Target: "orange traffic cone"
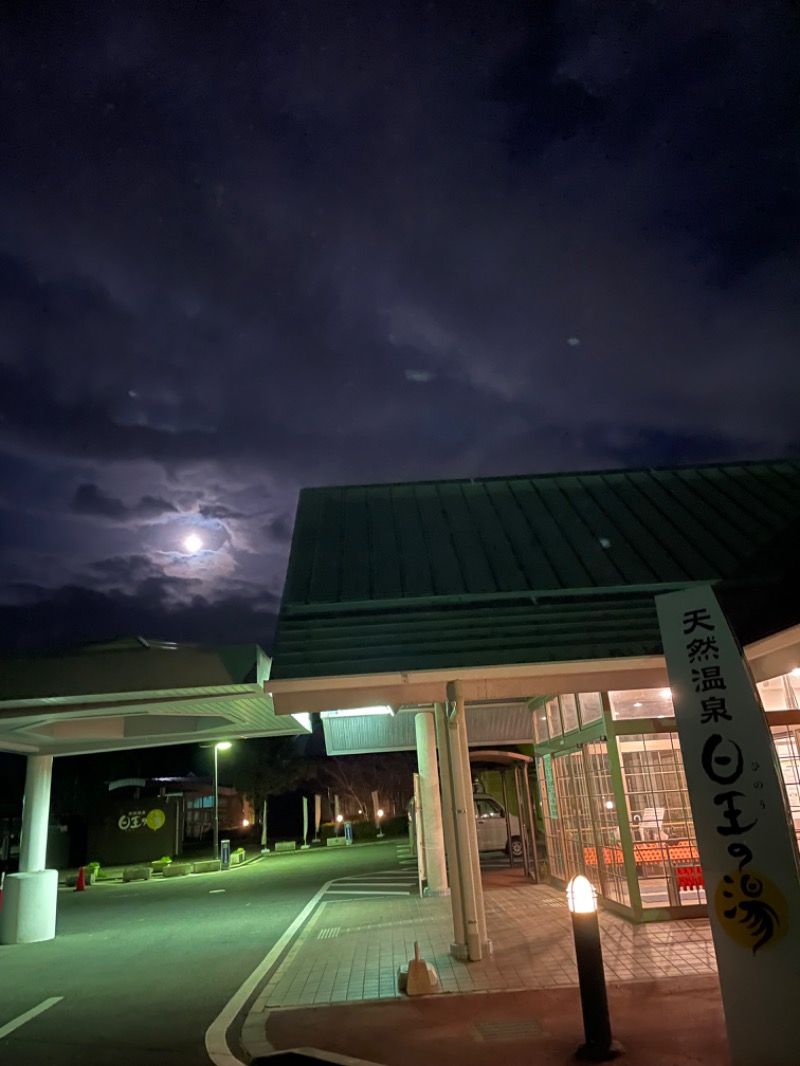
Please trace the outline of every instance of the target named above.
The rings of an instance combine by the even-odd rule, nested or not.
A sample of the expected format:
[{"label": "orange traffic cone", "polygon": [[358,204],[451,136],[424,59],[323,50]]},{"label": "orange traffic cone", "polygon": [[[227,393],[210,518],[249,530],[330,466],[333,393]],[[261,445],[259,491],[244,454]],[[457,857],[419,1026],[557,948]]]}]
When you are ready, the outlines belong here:
[{"label": "orange traffic cone", "polygon": [[84,869],[82,865],[79,869],[75,890],[78,891],[85,891],[85,878]]}]

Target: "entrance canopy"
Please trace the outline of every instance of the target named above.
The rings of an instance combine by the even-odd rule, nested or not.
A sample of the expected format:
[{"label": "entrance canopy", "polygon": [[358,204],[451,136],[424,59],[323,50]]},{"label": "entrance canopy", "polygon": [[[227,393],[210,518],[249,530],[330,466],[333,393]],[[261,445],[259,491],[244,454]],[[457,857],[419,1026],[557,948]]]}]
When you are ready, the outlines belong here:
[{"label": "entrance canopy", "polygon": [[67,654],[0,660],[0,750],[30,755],[64,755],[271,735],[291,735],[306,732],[308,727],[291,717],[276,718],[271,697],[263,689],[269,676],[270,660],[256,644],[210,648],[154,642],[136,638],[103,645],[89,645]]}]

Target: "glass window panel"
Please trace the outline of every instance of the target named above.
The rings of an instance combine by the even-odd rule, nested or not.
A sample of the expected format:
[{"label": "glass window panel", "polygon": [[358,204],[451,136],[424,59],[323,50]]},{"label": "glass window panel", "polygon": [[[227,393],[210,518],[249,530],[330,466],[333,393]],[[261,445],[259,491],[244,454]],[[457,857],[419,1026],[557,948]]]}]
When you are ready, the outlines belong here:
[{"label": "glass window panel", "polygon": [[617,738],[632,832],[636,865],[643,905],[647,907],[679,906],[706,902],[683,765],[677,733],[621,736]]},{"label": "glass window panel", "polygon": [[617,691],[609,692],[613,720],[625,720],[641,718],[653,718],[674,717],[674,709],[669,688],[648,689]]},{"label": "glass window panel", "polygon": [[578,710],[576,697],[571,694],[564,694],[560,698],[563,727],[565,733],[579,728]]},{"label": "glass window panel", "polygon": [[562,729],[558,701],[557,697],[547,701],[546,708],[547,723],[548,725],[550,738],[562,735]]},{"label": "glass window panel", "polygon": [[790,705],[786,685],[782,676],[759,682],[756,687],[765,710],[768,711],[788,709]]},{"label": "glass window panel", "polygon": [[586,725],[602,719],[602,703],[600,693],[579,693],[578,698],[580,706],[580,715],[582,724]]},{"label": "glass window panel", "polygon": [[551,874],[565,881],[579,872],[590,879],[600,893],[626,905],[630,905],[625,865],[619,841],[619,833],[606,742],[595,742],[578,751],[556,756],[539,756],[538,779]]},{"label": "glass window panel", "polygon": [[610,770],[607,742],[597,741],[586,745],[584,749],[587,767],[594,821],[598,838],[598,845],[594,856],[602,872],[606,896],[626,905],[630,906],[630,899],[625,864],[620,841],[620,830]]},{"label": "glass window panel", "polygon": [[792,670],[786,677],[791,700],[791,707],[794,709],[800,708],[800,668]]},{"label": "glass window panel", "polygon": [[567,879],[566,867],[564,857],[564,846],[556,790],[552,756],[548,754],[538,758],[538,780],[540,795],[540,801],[547,847],[547,860],[551,874],[563,880]]},{"label": "glass window panel", "polygon": [[547,723],[547,716],[545,706],[540,706],[534,709],[534,735],[536,743],[546,743],[549,739]]},{"label": "glass window panel", "polygon": [[786,792],[794,828],[800,843],[800,726],[796,725],[772,727],[771,731],[773,738]]}]

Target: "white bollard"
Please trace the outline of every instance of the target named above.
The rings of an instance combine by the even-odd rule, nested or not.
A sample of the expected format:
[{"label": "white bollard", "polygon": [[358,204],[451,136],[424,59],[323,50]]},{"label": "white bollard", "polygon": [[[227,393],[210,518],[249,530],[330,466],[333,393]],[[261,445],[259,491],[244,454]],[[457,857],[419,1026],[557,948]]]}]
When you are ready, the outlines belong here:
[{"label": "white bollard", "polygon": [[32,943],[54,939],[56,929],[56,909],[58,885],[58,872],[54,869],[10,874],[4,879],[3,905],[0,911],[0,944],[8,945],[22,943]]}]

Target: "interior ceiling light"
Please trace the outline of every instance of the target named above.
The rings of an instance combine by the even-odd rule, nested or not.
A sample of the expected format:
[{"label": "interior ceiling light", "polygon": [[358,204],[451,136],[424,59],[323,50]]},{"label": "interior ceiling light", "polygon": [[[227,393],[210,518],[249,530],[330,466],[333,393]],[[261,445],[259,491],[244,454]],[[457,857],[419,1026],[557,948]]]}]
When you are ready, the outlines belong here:
[{"label": "interior ceiling light", "polygon": [[321,716],[324,718],[374,716],[379,715],[394,715],[394,709],[386,704],[382,706],[373,706],[361,708],[354,708],[337,710],[323,711]]}]

